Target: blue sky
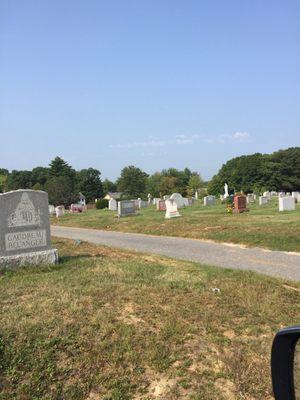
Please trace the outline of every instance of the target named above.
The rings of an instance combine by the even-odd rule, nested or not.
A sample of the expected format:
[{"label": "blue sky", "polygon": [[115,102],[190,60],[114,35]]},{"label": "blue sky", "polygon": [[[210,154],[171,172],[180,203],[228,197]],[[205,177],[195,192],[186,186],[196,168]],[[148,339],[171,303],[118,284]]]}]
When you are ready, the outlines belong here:
[{"label": "blue sky", "polygon": [[300,145],[300,1],[245,1],[121,0],[117,1],[87,0],[0,0],[0,133],[1,137],[0,166],[10,169],[29,169],[38,165],[47,165],[56,155],[60,155],[76,168],[94,167],[101,170],[103,177],[115,179],[123,167],[130,164],[138,166],[149,173],[169,167],[183,168],[187,166],[208,179],[229,159],[238,155],[256,152],[271,152],[277,149]]}]

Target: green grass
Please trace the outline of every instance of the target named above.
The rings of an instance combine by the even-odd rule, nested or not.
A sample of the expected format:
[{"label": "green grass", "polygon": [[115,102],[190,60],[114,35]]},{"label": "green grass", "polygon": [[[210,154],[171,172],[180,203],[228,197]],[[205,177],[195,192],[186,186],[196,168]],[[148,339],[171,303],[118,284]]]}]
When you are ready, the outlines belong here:
[{"label": "green grass", "polygon": [[268,205],[260,207],[258,204],[250,205],[250,212],[241,214],[227,214],[225,205],[219,204],[212,207],[206,207],[199,203],[181,210],[182,217],[169,220],[164,220],[164,212],[159,212],[152,206],[147,209],[140,210],[138,216],[117,219],[115,213],[107,210],[93,210],[80,214],[67,214],[58,221],[54,216],[51,221],[54,224],[99,229],[141,233],[159,235],[178,236],[199,239],[207,239],[217,241],[244,244],[250,246],[257,246],[276,250],[293,251],[300,252],[300,204],[297,205],[296,212],[279,212],[277,198],[271,201]]},{"label": "green grass", "polygon": [[[58,247],[61,260],[58,266],[30,267],[0,274],[0,399],[40,400],[45,399],[95,400],[158,399],[220,400],[233,399],[271,399],[270,367],[270,350],[273,336],[279,328],[299,322],[300,284],[280,280],[252,273],[222,269],[159,257],[106,248],[84,243],[77,245],[73,241],[56,240],[54,245]],[[221,289],[217,294],[211,290],[215,287]]]}]

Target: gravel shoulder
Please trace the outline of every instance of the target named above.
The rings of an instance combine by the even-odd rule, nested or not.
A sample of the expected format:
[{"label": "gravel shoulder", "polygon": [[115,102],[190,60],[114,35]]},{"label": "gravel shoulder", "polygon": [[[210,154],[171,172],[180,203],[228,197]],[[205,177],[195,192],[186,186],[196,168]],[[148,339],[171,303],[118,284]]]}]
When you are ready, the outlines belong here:
[{"label": "gravel shoulder", "polygon": [[225,268],[245,270],[249,270],[272,276],[296,281],[300,281],[300,253],[293,253],[267,250],[259,248],[249,248],[244,246],[222,243],[218,243],[200,240],[175,237],[144,235],[146,234],[126,233],[91,229],[55,226],[51,226],[51,231],[53,236],[71,239],[78,239],[96,244],[98,244],[142,252],[167,256],[172,258],[193,261]]}]

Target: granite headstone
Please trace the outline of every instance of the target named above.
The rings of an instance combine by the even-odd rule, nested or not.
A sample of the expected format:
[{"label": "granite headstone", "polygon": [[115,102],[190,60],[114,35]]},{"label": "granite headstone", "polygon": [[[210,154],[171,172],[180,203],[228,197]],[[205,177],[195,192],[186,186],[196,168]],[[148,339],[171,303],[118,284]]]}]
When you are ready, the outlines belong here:
[{"label": "granite headstone", "polygon": [[53,264],[57,262],[58,258],[57,250],[52,248],[51,243],[48,196],[47,192],[31,190],[18,190],[0,194],[0,267],[8,267],[29,264]]}]

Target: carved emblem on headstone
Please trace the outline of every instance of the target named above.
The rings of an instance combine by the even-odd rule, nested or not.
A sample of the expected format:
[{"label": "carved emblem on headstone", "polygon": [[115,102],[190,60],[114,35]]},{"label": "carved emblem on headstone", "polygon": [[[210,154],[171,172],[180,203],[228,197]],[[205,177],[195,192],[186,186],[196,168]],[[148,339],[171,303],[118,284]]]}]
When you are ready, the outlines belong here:
[{"label": "carved emblem on headstone", "polygon": [[8,227],[17,227],[28,226],[39,225],[41,224],[40,211],[36,210],[27,193],[23,193],[20,202],[17,206],[15,211],[9,215],[8,220]]}]

